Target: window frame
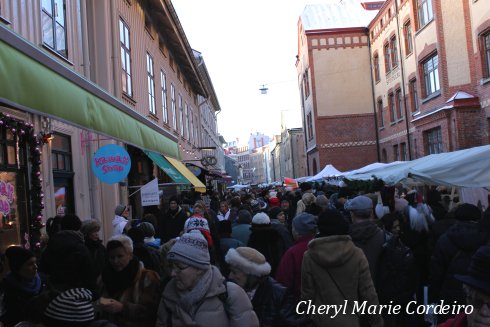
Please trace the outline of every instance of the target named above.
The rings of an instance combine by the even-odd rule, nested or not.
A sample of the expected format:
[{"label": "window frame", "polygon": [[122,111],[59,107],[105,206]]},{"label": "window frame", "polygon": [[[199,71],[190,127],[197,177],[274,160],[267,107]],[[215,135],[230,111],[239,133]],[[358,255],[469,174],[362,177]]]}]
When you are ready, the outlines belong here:
[{"label": "window frame", "polygon": [[309,112],[307,115],[307,120],[308,140],[310,141],[314,139],[313,126],[312,116],[312,112]]},{"label": "window frame", "polygon": [[373,57],[374,75],[376,83],[380,81],[380,75],[379,58],[379,54],[376,52]]},{"label": "window frame", "polygon": [[409,85],[411,104],[411,108],[413,113],[418,112],[420,108],[418,96],[417,81],[416,79],[412,79],[409,81]]},{"label": "window frame", "polygon": [[[129,25],[120,16],[119,25],[120,48],[121,54],[122,86],[123,93],[132,98],[133,96],[132,73],[131,72],[132,67],[131,58],[131,40],[130,42],[131,35]],[[123,39],[120,38],[123,37]]]},{"label": "window frame", "polygon": [[161,88],[162,104],[162,112],[163,122],[167,124],[168,122],[168,102],[167,85],[167,80],[165,72],[161,68],[160,73]]},{"label": "window frame", "polygon": [[385,66],[385,70],[386,74],[390,72],[391,70],[391,59],[390,48],[390,44],[389,42],[385,42],[383,46],[384,62]]},{"label": "window frame", "polygon": [[403,119],[404,118],[403,105],[403,99],[401,90],[400,88],[395,91],[395,93],[396,107],[398,115],[397,116],[397,120]]},{"label": "window frame", "polygon": [[419,30],[426,26],[427,25],[432,21],[434,16],[433,9],[432,0],[418,0],[417,3],[417,8],[418,28]]},{"label": "window frame", "polygon": [[[68,51],[67,28],[67,17],[66,12],[67,4],[66,0],[45,0],[41,0],[41,27],[42,41],[44,45],[58,54],[64,58],[68,59]],[[59,15],[58,16],[59,10],[57,6],[59,1],[63,2],[62,3],[63,18],[61,23],[58,19]],[[52,40],[52,44],[46,43],[46,37],[50,32]],[[63,40],[58,40],[59,35],[58,31],[63,30]],[[52,8],[47,8],[44,6],[44,2],[49,2],[51,7]],[[61,42],[65,49],[58,49]],[[48,23],[49,21],[49,26],[46,26],[49,30],[45,28],[45,22]],[[47,17],[47,20],[44,18]]]},{"label": "window frame", "polygon": [[156,103],[155,88],[154,63],[153,58],[149,52],[147,52],[146,54],[147,72],[148,92],[149,108],[148,106],[149,111],[152,115],[156,115]]},{"label": "window frame", "polygon": [[175,85],[171,82],[171,101],[172,119],[172,126],[175,131],[177,130],[177,125],[176,108]]},{"label": "window frame", "polygon": [[490,29],[481,34],[482,54],[483,54],[482,59],[482,70],[483,68],[482,75],[485,80],[486,79],[490,78]]},{"label": "window frame", "polygon": [[405,55],[407,56],[413,53],[413,38],[412,36],[411,23],[409,19],[403,26],[404,35],[405,45]]},{"label": "window frame", "polygon": [[390,122],[393,123],[396,121],[396,113],[395,102],[394,93],[392,92],[388,94],[388,105],[390,116]]},{"label": "window frame", "polygon": [[178,101],[179,119],[179,124],[180,134],[183,138],[184,137],[184,133],[183,116],[183,103],[182,96],[179,92],[178,97]]},{"label": "window frame", "polygon": [[379,124],[379,128],[384,128],[384,124],[383,109],[383,103],[382,99],[378,99],[377,104],[378,120]]},{"label": "window frame", "polygon": [[[425,94],[426,98],[431,96],[439,92],[441,88],[440,81],[439,71],[438,66],[439,61],[438,57],[438,53],[435,53],[429,57],[422,62],[422,70],[424,78]],[[434,64],[435,59],[436,63]]]},{"label": "window frame", "polygon": [[444,152],[442,137],[442,129],[439,125],[439,127],[433,128],[428,130],[424,132],[425,139],[426,155],[435,154]]},{"label": "window frame", "polygon": [[390,38],[389,47],[390,51],[390,55],[391,71],[399,65],[398,50],[396,35],[394,35]]}]

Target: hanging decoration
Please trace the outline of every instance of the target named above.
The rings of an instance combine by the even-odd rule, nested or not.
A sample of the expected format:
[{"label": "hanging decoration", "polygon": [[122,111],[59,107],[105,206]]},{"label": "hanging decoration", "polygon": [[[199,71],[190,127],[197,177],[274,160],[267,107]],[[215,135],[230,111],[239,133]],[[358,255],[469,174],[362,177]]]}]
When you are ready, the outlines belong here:
[{"label": "hanging decoration", "polygon": [[347,178],[342,179],[347,186],[347,187],[350,191],[356,193],[360,191],[363,191],[367,193],[373,193],[379,191],[383,188],[385,184],[384,181],[373,176],[373,179],[369,180],[351,180]]},{"label": "hanging decoration", "polygon": [[28,159],[31,164],[30,192],[31,202],[31,218],[29,224],[29,234],[24,236],[22,245],[26,248],[39,249],[41,245],[40,240],[41,233],[40,230],[44,227],[42,211],[44,207],[44,194],[42,191],[41,162],[41,140],[34,132],[33,124],[21,121],[12,117],[8,114],[0,113],[0,128],[5,128],[11,132],[16,139],[17,161],[20,166],[19,149],[19,145],[27,145],[29,153]]}]

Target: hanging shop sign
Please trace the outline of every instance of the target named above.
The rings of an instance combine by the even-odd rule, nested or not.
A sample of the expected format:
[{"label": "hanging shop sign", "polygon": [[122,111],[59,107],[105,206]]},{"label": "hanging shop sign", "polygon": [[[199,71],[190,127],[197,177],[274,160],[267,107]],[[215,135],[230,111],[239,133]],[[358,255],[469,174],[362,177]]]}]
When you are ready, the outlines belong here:
[{"label": "hanging shop sign", "polygon": [[103,182],[109,184],[117,183],[126,178],[130,170],[131,164],[131,160],[127,151],[120,146],[113,144],[109,144],[100,148],[95,154],[92,160],[92,169],[96,177]]},{"label": "hanging shop sign", "polygon": [[140,190],[141,194],[141,202],[142,206],[160,205],[160,202],[158,184],[158,180],[156,177],[155,179],[146,184],[142,186]]}]

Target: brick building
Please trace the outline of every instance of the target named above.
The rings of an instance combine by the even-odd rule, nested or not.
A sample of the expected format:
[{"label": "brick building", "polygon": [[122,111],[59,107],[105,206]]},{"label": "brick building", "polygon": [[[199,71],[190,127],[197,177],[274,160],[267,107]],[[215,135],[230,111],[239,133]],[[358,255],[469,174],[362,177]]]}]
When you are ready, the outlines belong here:
[{"label": "brick building", "polygon": [[[413,159],[433,153],[452,151],[488,143],[490,99],[490,6],[483,1],[461,0],[448,2],[439,0],[390,0],[383,2],[345,1],[341,4],[327,5],[322,13],[328,18],[335,12],[348,12],[352,15],[359,10],[375,13],[362,30],[367,37],[363,51],[350,51],[353,61],[363,62],[369,57],[362,70],[355,66],[346,67],[342,62],[346,60],[340,51],[330,59],[330,64],[343,65],[341,69],[355,69],[354,75],[359,79],[369,78],[369,82],[362,85],[372,94],[366,98],[366,113],[376,113],[361,123],[364,128],[371,129],[377,142],[366,151],[357,151],[355,164],[347,151],[356,147],[340,143],[342,139],[328,131],[329,127],[321,122],[340,118],[354,140],[359,135],[359,118],[355,116],[343,116],[329,112],[330,116],[326,118],[318,114],[314,116],[312,132],[308,132],[310,123],[308,116],[308,99],[304,98],[304,124],[311,142],[316,142],[318,151],[322,152],[322,144],[330,145],[336,142],[344,148],[337,150],[338,160],[343,164],[338,164],[326,155],[320,155],[320,166],[331,163],[343,170],[358,167],[377,160],[384,162]],[[360,91],[359,85],[354,84],[344,91],[345,85],[335,79],[320,65],[304,65],[301,54],[305,50],[311,58],[318,52],[318,44],[332,48],[342,46],[334,33],[353,31],[356,26],[351,23],[349,28],[340,24],[335,28],[303,31],[303,22],[308,6],[301,18],[299,38],[308,43],[303,46],[301,41],[297,66],[303,94],[309,72],[314,106],[323,103],[331,103],[338,92],[350,93],[354,99]],[[320,82],[336,86],[330,93],[318,92],[315,88]],[[326,82],[314,77],[327,75],[331,81]],[[308,157],[312,157],[314,150],[309,146]],[[345,43],[342,49],[347,52]],[[369,150],[373,155],[366,155]]]}]

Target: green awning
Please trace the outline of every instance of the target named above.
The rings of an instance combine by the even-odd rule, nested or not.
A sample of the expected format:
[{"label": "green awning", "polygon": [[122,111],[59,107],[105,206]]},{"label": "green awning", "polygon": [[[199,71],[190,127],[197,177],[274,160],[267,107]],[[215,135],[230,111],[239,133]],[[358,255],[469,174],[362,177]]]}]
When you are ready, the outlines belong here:
[{"label": "green awning", "polygon": [[188,179],[187,179],[171,164],[161,155],[150,151],[144,151],[146,155],[172,179],[175,183],[182,184],[191,184]]},{"label": "green awning", "polygon": [[[74,71],[67,68],[15,34],[7,28],[0,25],[0,97],[10,102],[35,112],[59,119],[77,126],[109,136],[135,146],[171,156],[180,159],[180,155],[177,143],[164,134],[169,133],[158,126],[147,126],[153,122],[145,123],[146,118],[133,111],[119,100]],[[48,68],[49,65],[54,66],[58,71]],[[15,47],[10,44],[15,42]]]}]

